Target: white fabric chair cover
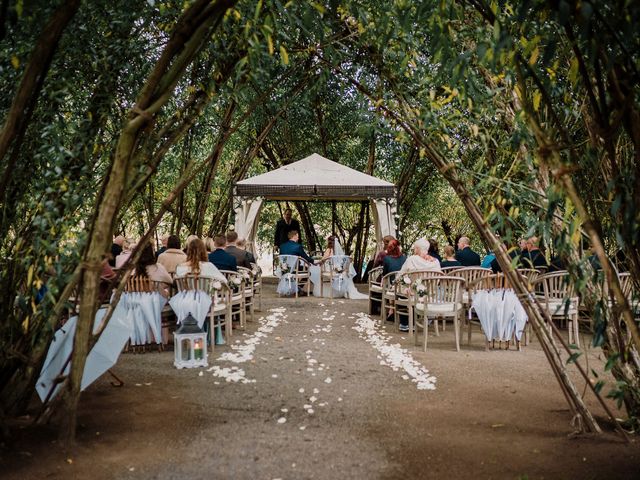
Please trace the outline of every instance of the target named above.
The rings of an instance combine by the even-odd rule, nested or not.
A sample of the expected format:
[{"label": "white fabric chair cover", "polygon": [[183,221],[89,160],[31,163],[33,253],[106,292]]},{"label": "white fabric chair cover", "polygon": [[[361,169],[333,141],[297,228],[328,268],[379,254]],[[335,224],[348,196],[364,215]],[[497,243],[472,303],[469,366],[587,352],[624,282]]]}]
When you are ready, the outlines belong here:
[{"label": "white fabric chair cover", "polygon": [[[299,257],[292,255],[279,255],[279,263],[276,265],[275,274],[280,280],[277,289],[277,293],[281,295],[294,295],[297,290],[297,281],[292,274],[297,267]],[[288,266],[288,271],[283,271],[282,265]]]},{"label": "white fabric chair cover", "polygon": [[202,328],[209,312],[212,302],[211,296],[207,292],[200,290],[184,290],[179,292],[170,299],[169,303],[176,315],[178,323],[181,323],[190,313],[197,322],[199,327]]}]

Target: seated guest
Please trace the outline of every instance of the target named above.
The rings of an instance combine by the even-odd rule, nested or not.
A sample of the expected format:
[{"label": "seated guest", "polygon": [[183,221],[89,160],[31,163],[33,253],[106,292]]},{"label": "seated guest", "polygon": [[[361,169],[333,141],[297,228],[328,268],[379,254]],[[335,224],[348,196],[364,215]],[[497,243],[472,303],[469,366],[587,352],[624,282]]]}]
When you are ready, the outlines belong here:
[{"label": "seated guest", "polygon": [[242,238],[238,238],[236,242],[236,246],[240,249],[244,251],[245,251],[247,258],[248,259],[250,264],[253,263],[257,263],[254,254],[251,252],[246,250],[246,246],[247,242],[246,239]]},{"label": "seated guest", "polygon": [[409,256],[403,265],[400,271],[400,274],[413,271],[418,271],[431,270],[440,272],[441,270],[440,262],[429,254],[429,243],[425,238],[420,238],[414,243],[412,248],[413,252],[413,255]]},{"label": "seated guest", "polygon": [[550,259],[549,267],[548,269],[548,273],[551,273],[559,271],[566,270],[565,262],[564,261],[562,257],[558,255],[556,255]]},{"label": "seated guest", "polygon": [[205,247],[208,254],[214,251],[215,249],[214,241],[213,238],[209,237],[206,237],[204,240]]},{"label": "seated guest", "polygon": [[161,238],[161,248],[156,251],[155,256],[157,260],[158,256],[168,249],[168,241],[169,235],[163,235]]},{"label": "seated guest", "polygon": [[219,270],[223,270],[237,272],[237,262],[235,257],[225,251],[226,239],[223,235],[214,236],[214,242],[215,250],[208,254],[209,261],[215,265]]},{"label": "seated guest", "polygon": [[157,263],[163,265],[169,274],[175,274],[177,266],[187,261],[187,255],[181,250],[179,237],[176,235],[170,235],[167,240],[167,249],[162,253],[158,257]]},{"label": "seated guest", "polygon": [[[516,266],[513,268],[521,268],[520,262],[522,258],[522,254],[524,250],[521,248],[508,248],[506,243],[502,243],[502,248],[506,251],[512,262]],[[501,268],[496,258],[495,258],[490,262],[490,267],[493,273],[497,273],[502,272]],[[519,244],[522,247],[526,245],[520,241]]]},{"label": "seated guest", "polygon": [[208,260],[206,250],[203,241],[197,237],[191,242],[187,248],[187,261],[177,267],[176,272],[176,277],[180,277],[190,273],[203,277],[212,278],[227,284],[226,277],[218,269],[215,265]]},{"label": "seated guest", "polygon": [[491,250],[489,250],[482,260],[481,265],[482,268],[491,268],[491,263],[496,257],[495,253]]},{"label": "seated guest", "polygon": [[304,258],[308,262],[313,265],[314,261],[304,250],[303,246],[299,242],[299,231],[293,230],[288,233],[288,241],[280,245],[280,255],[295,255]]},{"label": "seated guest", "polygon": [[237,266],[238,266],[250,269],[251,268],[251,264],[247,256],[247,252],[237,247],[236,243],[238,239],[238,234],[234,231],[229,231],[226,235],[226,246],[224,250],[229,254],[235,257]]},{"label": "seated guest", "polygon": [[534,236],[527,239],[526,246],[527,250],[521,254],[521,258],[522,266],[525,268],[529,268],[548,267],[548,264],[544,255],[540,250],[538,246],[538,238]]},{"label": "seated guest", "polygon": [[331,236],[327,237],[327,247],[323,253],[323,255],[320,261],[322,262],[326,260],[335,254],[334,250],[335,246],[335,238],[332,234]]},{"label": "seated guest", "polygon": [[135,241],[132,239],[125,239],[122,252],[116,257],[115,262],[115,268],[120,269],[128,260],[132,252],[136,245]]},{"label": "seated guest", "polygon": [[399,243],[396,239],[392,239],[388,242],[386,250],[386,254],[383,259],[383,276],[393,272],[396,272],[400,270],[405,262],[407,257],[401,252]]},{"label": "seated guest", "polygon": [[[145,277],[154,282],[161,282],[170,285],[174,281],[163,265],[155,262],[155,257],[151,245],[147,244],[143,249],[134,269],[131,273],[131,275],[139,275]],[[160,292],[164,297],[168,296],[170,292],[170,288],[163,288]]]},{"label": "seated guest", "polygon": [[122,253],[123,247],[125,240],[125,236],[119,235],[114,238],[111,249],[111,256],[108,262],[111,267],[115,267],[115,261],[116,257]]},{"label": "seated guest", "polygon": [[470,248],[470,241],[468,237],[464,236],[458,240],[458,250],[455,256],[458,261],[465,267],[472,266],[480,266],[481,264],[480,256]]},{"label": "seated guest", "polygon": [[429,255],[437,259],[440,263],[442,260],[442,258],[439,253],[439,248],[437,240],[433,239],[429,239],[430,246],[429,249]]},{"label": "seated guest", "polygon": [[397,240],[392,236],[388,235],[383,237],[383,250],[379,252],[376,256],[373,264],[373,268],[375,268],[383,265],[383,260],[385,256],[387,253],[387,249],[390,241],[393,240]]},{"label": "seated guest", "polygon": [[440,264],[442,268],[449,267],[462,267],[462,265],[455,257],[455,249],[450,245],[444,246],[444,260],[441,261]]},{"label": "seated guest", "polygon": [[196,235],[192,234],[187,237],[185,244],[184,252],[187,253],[188,247],[191,241],[195,240],[193,239],[198,239],[200,238]]}]

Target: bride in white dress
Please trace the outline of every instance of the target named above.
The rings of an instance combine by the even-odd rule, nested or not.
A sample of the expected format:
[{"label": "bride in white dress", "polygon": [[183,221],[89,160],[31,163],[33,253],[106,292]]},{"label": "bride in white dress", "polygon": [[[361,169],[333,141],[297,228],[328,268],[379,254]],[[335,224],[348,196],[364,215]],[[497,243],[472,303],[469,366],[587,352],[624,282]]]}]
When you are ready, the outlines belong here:
[{"label": "bride in white dress", "polygon": [[313,286],[313,295],[316,297],[330,297],[331,293],[330,288],[333,288],[333,298],[364,299],[368,299],[368,295],[360,293],[355,286],[353,280],[356,274],[355,269],[351,263],[349,265],[349,271],[335,278],[332,285],[327,288],[321,289],[321,273],[324,263],[330,265],[338,264],[348,258],[345,253],[337,238],[333,237],[328,237],[328,247],[323,256],[320,265],[315,265],[310,267],[310,275]]}]

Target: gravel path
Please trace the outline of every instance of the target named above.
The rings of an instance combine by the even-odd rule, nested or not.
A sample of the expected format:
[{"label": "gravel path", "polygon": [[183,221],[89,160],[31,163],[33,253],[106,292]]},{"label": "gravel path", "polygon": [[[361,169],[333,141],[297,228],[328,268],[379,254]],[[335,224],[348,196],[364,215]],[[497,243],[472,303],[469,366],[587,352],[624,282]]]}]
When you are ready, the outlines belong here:
[{"label": "gravel path", "polygon": [[[358,478],[637,478],[638,445],[626,446],[611,432],[599,437],[569,438],[571,416],[536,341],[523,351],[484,351],[480,334],[475,332],[473,344],[456,353],[451,328],[430,340],[428,353],[412,345],[406,337],[382,330],[364,314],[368,302],[306,298],[280,299],[268,292],[262,310],[244,332],[235,329],[231,345],[216,348],[208,369],[179,371],[172,367],[173,352],[122,355],[115,371],[127,382],[123,388],[112,388],[105,376],[88,389],[81,402],[79,449],[65,456],[56,445],[54,428],[25,429],[19,433],[17,444],[1,458],[7,478],[82,478],[109,479],[238,478],[243,479]],[[592,366],[598,362],[597,352],[590,352]],[[603,415],[590,398],[595,414]]]}]

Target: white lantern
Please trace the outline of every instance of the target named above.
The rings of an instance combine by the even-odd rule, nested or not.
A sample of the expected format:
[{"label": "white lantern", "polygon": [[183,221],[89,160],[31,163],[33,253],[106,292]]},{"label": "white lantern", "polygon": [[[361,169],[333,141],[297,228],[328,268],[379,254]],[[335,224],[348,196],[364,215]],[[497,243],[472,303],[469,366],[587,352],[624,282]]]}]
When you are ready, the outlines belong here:
[{"label": "white lantern", "polygon": [[206,333],[198,326],[197,322],[190,313],[183,321],[181,327],[174,332],[174,351],[175,355],[174,366],[179,369],[188,368],[204,367],[208,366],[206,338]]}]

